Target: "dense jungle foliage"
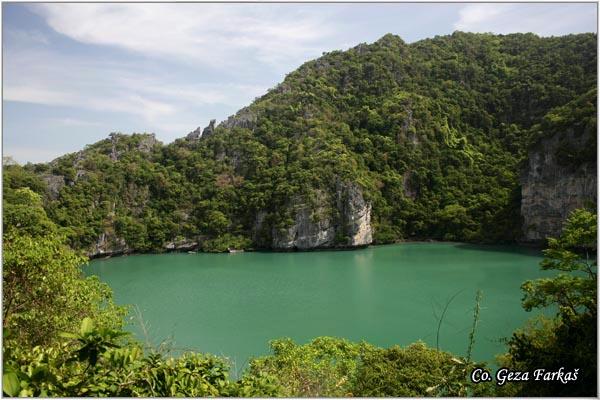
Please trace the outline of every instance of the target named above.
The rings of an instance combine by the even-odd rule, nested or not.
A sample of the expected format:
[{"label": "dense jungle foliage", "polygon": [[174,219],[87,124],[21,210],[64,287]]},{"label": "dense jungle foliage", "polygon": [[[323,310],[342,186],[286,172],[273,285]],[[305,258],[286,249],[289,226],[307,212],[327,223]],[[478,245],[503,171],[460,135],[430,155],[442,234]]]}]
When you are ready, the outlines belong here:
[{"label": "dense jungle foliage", "polygon": [[[320,337],[305,345],[297,345],[288,338],[271,342],[272,355],[254,359],[238,379],[231,379],[228,360],[207,354],[190,353],[174,356],[139,343],[123,331],[123,317],[126,310],[113,304],[110,289],[96,279],[83,277],[79,264],[85,261],[65,244],[65,238],[47,217],[38,194],[27,188],[4,188],[3,338],[3,393],[9,396],[189,396],[281,397],[348,396],[405,396],[578,395],[592,396],[596,394],[596,233],[596,216],[587,210],[577,210],[571,215],[560,238],[552,239],[541,268],[561,271],[556,277],[524,282],[524,309],[555,304],[559,307],[556,317],[518,331],[508,341],[508,352],[499,359],[500,364],[518,370],[573,368],[579,368],[579,380],[567,384],[540,382],[511,383],[500,388],[492,383],[472,383],[469,377],[473,368],[486,366],[472,361],[470,355],[460,356],[429,348],[422,343],[384,349],[365,343],[352,343],[343,339]],[[464,341],[473,344],[477,334],[475,329]]]},{"label": "dense jungle foliage", "polygon": [[[289,200],[299,195],[307,205],[323,201],[318,193],[332,193],[339,182],[359,183],[366,200],[372,204],[372,223],[375,243],[424,238],[494,243],[517,240],[521,234],[519,175],[529,148],[545,135],[572,128],[590,136],[586,154],[571,154],[565,146],[564,162],[596,157],[596,34],[584,34],[545,38],[530,34],[497,35],[456,33],[408,44],[390,33],[371,45],[362,44],[347,51],[334,51],[307,63],[288,75],[282,83],[217,127],[211,125],[200,138],[191,135],[164,146],[145,134],[111,134],[109,138],[46,164],[7,167],[4,178],[14,186],[27,179],[32,190],[42,195],[49,218],[56,223],[72,247],[93,254],[98,246],[135,251],[160,251],[195,241],[204,251],[223,251],[229,248],[269,247],[273,230],[288,227],[295,217]],[[341,210],[334,204],[325,204],[325,212],[334,219]],[[343,235],[336,239],[341,246],[346,239]]]}]

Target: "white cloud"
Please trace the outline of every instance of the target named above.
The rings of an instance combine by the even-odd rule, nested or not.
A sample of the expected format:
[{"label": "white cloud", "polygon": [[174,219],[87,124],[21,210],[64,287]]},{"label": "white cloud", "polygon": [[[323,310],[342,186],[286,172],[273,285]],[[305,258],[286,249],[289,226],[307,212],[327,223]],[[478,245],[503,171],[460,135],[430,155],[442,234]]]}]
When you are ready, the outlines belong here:
[{"label": "white cloud", "polygon": [[596,4],[590,3],[586,4],[552,3],[520,4],[516,3],[484,3],[480,4],[470,4],[462,8],[459,12],[459,20],[454,23],[454,29],[473,32],[490,32],[504,34],[519,32],[525,33],[530,32],[543,36],[560,35],[581,32],[596,32],[597,28],[596,11]]},{"label": "white cloud", "polygon": [[3,100],[7,101],[28,102],[37,104],[54,105],[60,106],[77,104],[77,97],[70,93],[41,86],[37,86],[32,84],[28,85],[11,84],[5,83],[4,86]]},{"label": "white cloud", "polygon": [[60,126],[73,127],[85,127],[98,126],[102,126],[102,124],[98,122],[94,121],[90,121],[74,118],[66,117],[68,118],[50,118],[49,123],[56,124]]},{"label": "white cloud", "polygon": [[468,5],[459,12],[460,20],[454,24],[454,28],[461,30],[480,30],[482,26],[489,24],[503,14],[510,10],[511,6],[504,4],[476,4],[472,5]]},{"label": "white cloud", "polygon": [[[190,121],[186,129],[178,132],[180,136],[206,121],[192,118],[191,113],[206,106],[224,105],[235,110],[247,104],[255,97],[266,92],[266,88],[260,85],[213,82],[188,82],[185,76],[173,80],[162,70],[144,69],[132,62],[101,62],[97,60],[66,56],[59,53],[24,50],[11,50],[5,58],[4,100],[54,106],[63,106],[102,112],[127,114],[140,120],[140,125],[156,129],[166,129],[170,134],[182,126],[182,121]],[[220,117],[215,115],[209,115],[209,119]]]},{"label": "white cloud", "polygon": [[3,100],[57,106],[77,107],[97,111],[126,113],[140,116],[149,122],[155,121],[162,116],[174,114],[175,109],[171,104],[146,98],[139,95],[123,93],[112,95],[108,93],[91,96],[83,91],[57,88],[61,83],[56,81],[46,84],[37,82],[21,85],[6,84],[4,88],[4,95]]},{"label": "white cloud", "polygon": [[56,31],[82,43],[114,46],[155,57],[169,58],[215,66],[233,66],[245,57],[273,65],[280,63],[293,63],[306,59],[307,55],[319,55],[322,39],[331,33],[331,23],[325,23],[323,12],[302,12],[302,7],[288,7],[284,5],[264,4],[259,7],[253,4],[166,4],[150,3],[140,4],[46,3],[31,6],[34,11],[44,17],[49,26]]},{"label": "white cloud", "polygon": [[[37,3],[25,6],[41,17],[47,25],[29,31],[17,25],[11,27],[11,36],[4,53],[3,100],[62,108],[46,109],[46,113],[60,112],[51,123],[67,132],[98,131],[105,126],[110,130],[156,132],[161,140],[168,141],[184,135],[198,126],[205,126],[210,119],[222,120],[264,93],[287,73],[308,59],[318,56],[332,46],[330,40],[339,25],[331,17],[332,9],[313,5],[247,4],[163,4],[155,3],[133,4],[101,3]],[[81,115],[88,115],[103,125],[86,125]],[[32,123],[41,124],[47,117],[32,115]]]}]

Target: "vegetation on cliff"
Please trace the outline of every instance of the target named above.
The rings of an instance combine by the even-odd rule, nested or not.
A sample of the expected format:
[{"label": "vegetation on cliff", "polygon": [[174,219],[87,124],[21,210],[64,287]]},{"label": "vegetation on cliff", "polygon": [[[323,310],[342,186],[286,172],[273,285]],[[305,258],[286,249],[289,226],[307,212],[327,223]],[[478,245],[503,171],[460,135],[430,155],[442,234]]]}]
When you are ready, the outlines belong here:
[{"label": "vegetation on cliff", "polygon": [[[331,245],[349,246],[351,233],[344,223],[344,208],[335,196],[340,184],[357,184],[367,204],[375,243],[424,238],[484,242],[514,241],[521,236],[519,173],[531,144],[551,131],[565,129],[596,131],[596,35],[586,34],[544,38],[531,34],[492,35],[456,32],[450,35],[407,44],[395,35],[387,35],[371,45],[362,44],[347,51],[335,51],[307,63],[288,75],[282,83],[222,124],[165,146],[146,133],[130,136],[116,134],[77,153],[67,155],[48,164],[28,165],[24,169],[44,179],[31,188],[44,196],[48,216],[61,227],[73,247],[94,254],[128,251],[156,251],[195,244],[206,251],[254,247],[273,248],[285,231],[297,221],[297,205],[315,210],[306,222],[336,227]],[[560,159],[567,162],[595,155],[595,134],[583,154],[571,154],[566,146]],[[7,168],[5,180],[19,168]]]}]

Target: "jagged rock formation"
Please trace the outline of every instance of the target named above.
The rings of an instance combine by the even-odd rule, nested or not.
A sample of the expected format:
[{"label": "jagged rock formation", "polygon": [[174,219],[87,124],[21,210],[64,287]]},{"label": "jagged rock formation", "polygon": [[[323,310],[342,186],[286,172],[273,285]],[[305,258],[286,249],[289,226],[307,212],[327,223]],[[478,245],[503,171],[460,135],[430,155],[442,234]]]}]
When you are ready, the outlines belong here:
[{"label": "jagged rock formation", "polygon": [[192,131],[186,135],[186,139],[189,140],[194,140],[199,139],[202,135],[202,129],[199,127],[198,127],[193,131]]},{"label": "jagged rock formation", "polygon": [[199,126],[193,131],[187,134],[186,136],[186,140],[197,140],[201,138],[202,137],[207,137],[213,134],[214,133],[216,120],[212,119],[211,121],[210,119],[209,125],[203,129],[202,130]]},{"label": "jagged rock formation", "polygon": [[198,249],[199,245],[198,241],[193,240],[184,238],[180,238],[180,239],[169,242],[164,245],[165,250],[174,251],[188,251]]},{"label": "jagged rock formation", "polygon": [[213,120],[210,120],[209,124],[207,127],[206,126],[202,132],[202,136],[209,136],[213,134],[214,132],[216,120],[215,119],[211,119]]},{"label": "jagged rock formation", "polygon": [[560,233],[564,222],[570,212],[577,208],[594,207],[597,202],[597,170],[595,160],[588,162],[567,163],[561,162],[559,151],[568,145],[574,150],[584,150],[586,146],[590,146],[587,135],[576,136],[572,131],[561,134],[556,134],[551,137],[543,139],[529,153],[527,167],[521,178],[522,192],[521,212],[524,220],[523,228],[524,240],[530,242],[539,242],[544,240],[548,237],[557,237]]},{"label": "jagged rock formation", "polygon": [[110,133],[109,138],[111,144],[110,157],[112,161],[117,161],[122,154],[128,151],[136,150],[142,153],[150,153],[154,147],[162,145],[162,143],[157,140],[154,133],[146,134],[141,134],[135,135],[138,139],[134,146],[121,146],[123,135],[119,133]]},{"label": "jagged rock formation", "polygon": [[342,217],[341,229],[339,232],[344,235],[342,243],[347,246],[355,247],[371,244],[373,239],[371,221],[371,204],[365,201],[360,188],[357,184],[351,184],[341,185],[339,183],[336,195],[337,199],[337,209],[341,211]]},{"label": "jagged rock formation", "polygon": [[335,233],[335,229],[332,219],[327,210],[326,205],[323,201],[325,197],[321,192],[319,200],[317,204],[313,206],[300,196],[293,198],[289,203],[288,207],[290,211],[294,216],[293,223],[290,227],[282,228],[272,227],[272,248],[279,250],[291,250],[296,249],[303,250],[317,248],[330,247],[334,245]]},{"label": "jagged rock formation", "polygon": [[249,129],[253,129],[256,123],[257,119],[257,115],[252,109],[248,107],[244,107],[237,112],[234,116],[230,116],[227,120],[222,122],[219,126],[224,128],[229,129],[236,127]]}]

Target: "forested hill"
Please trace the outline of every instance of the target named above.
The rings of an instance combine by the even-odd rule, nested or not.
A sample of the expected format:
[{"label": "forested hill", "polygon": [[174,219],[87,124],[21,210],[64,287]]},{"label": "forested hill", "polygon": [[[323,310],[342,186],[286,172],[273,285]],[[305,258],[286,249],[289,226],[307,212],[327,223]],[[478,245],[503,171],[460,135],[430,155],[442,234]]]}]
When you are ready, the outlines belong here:
[{"label": "forested hill", "polygon": [[[229,248],[300,249],[357,246],[408,239],[434,239],[477,242],[512,242],[539,228],[534,224],[524,229],[521,212],[521,195],[540,175],[527,170],[541,140],[559,134],[577,167],[560,170],[577,183],[582,170],[595,175],[567,205],[547,202],[546,207],[595,206],[597,39],[595,33],[544,38],[531,34],[494,35],[458,33],[408,44],[390,33],[373,44],[361,44],[347,51],[334,51],[307,63],[288,75],[283,82],[229,119],[164,146],[151,135],[111,134],[109,138],[46,164],[4,167],[5,191],[26,185],[44,195],[48,216],[64,229],[73,246],[93,255],[124,252],[198,248],[208,251],[223,251]],[[526,212],[535,214],[539,209],[534,203]],[[556,153],[564,146],[542,148]],[[554,190],[540,193],[560,198]],[[540,238],[553,231],[538,231]]]}]

